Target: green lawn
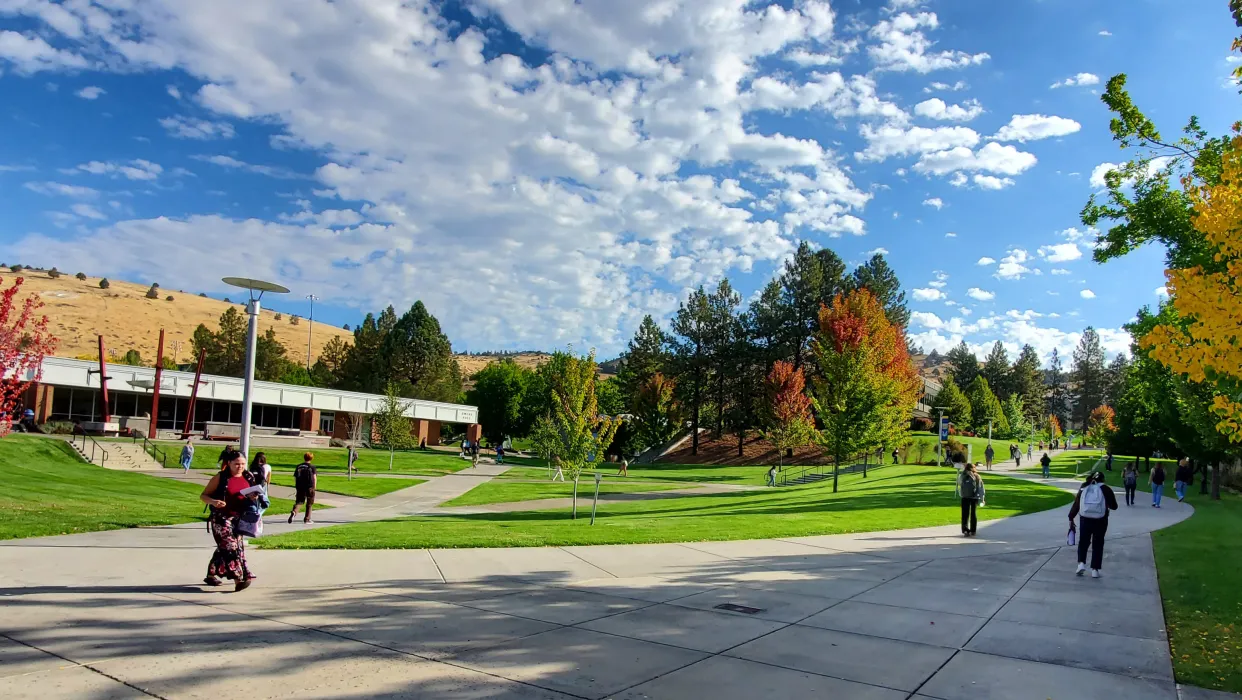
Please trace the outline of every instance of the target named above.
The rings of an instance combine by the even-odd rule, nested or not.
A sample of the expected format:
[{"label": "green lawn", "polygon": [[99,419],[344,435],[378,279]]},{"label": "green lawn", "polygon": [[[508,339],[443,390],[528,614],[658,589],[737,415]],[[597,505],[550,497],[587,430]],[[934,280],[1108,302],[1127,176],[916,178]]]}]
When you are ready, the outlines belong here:
[{"label": "green lawn", "polygon": [[[620,465],[608,463],[600,466],[599,471],[604,474],[606,480],[627,480],[669,482],[687,485],[713,483],[718,484],[765,485],[768,466],[734,466],[659,464],[629,465],[627,477],[616,477]],[[504,480],[532,480],[549,479],[555,472],[544,466],[515,466],[497,479]],[[583,471],[582,482],[593,481],[592,471]]]},{"label": "green lawn", "polygon": [[[1079,476],[1085,477],[1105,455],[1103,451],[1091,449],[1091,450],[1075,450],[1068,452],[1063,452],[1053,457],[1050,469],[1051,476],[1055,478],[1075,478]],[[1033,474],[1042,474],[1042,468],[1037,459],[1031,467],[1023,467],[1022,472]],[[1122,467],[1120,462],[1114,461],[1114,467],[1115,479],[1109,480],[1116,484],[1120,484],[1120,474]],[[1102,471],[1105,467],[1101,462],[1099,467]]]},{"label": "green lawn", "polygon": [[[438,476],[456,472],[471,466],[469,461],[458,458],[455,453],[412,450],[393,453],[393,473],[427,476]],[[275,471],[290,471],[303,461],[303,453],[310,451],[314,456],[313,462],[320,471],[346,472],[347,452],[344,448],[291,449],[287,448],[255,448],[265,455]],[[389,473],[389,452],[381,449],[361,449],[355,467],[361,472]],[[196,442],[192,469],[218,470],[218,457],[226,444]],[[164,442],[159,445],[169,453],[169,467],[177,466],[182,443]]]},{"label": "green lawn", "polygon": [[[68,443],[56,439],[11,435],[0,440],[0,539],[9,539],[178,523],[204,519],[204,507],[199,498],[202,486],[142,474],[110,470],[84,463],[76,455]],[[272,508],[277,511],[291,509],[292,502],[274,498]]]},{"label": "green lawn", "polygon": [[[911,432],[912,444],[908,452],[910,462],[914,463],[917,453],[914,444],[923,443],[928,445],[924,452],[924,461],[935,462],[936,458],[934,447],[937,441],[936,433],[920,432]],[[992,444],[995,454],[995,462],[1012,461],[1009,457],[1008,448],[1010,444],[1018,444],[1022,451],[1022,462],[1025,466],[1027,462],[1026,449],[1028,441],[1013,441],[994,438]],[[984,454],[988,443],[987,437],[969,437],[957,435],[950,437],[964,445],[970,445],[972,449],[971,460],[983,464],[985,460]],[[1038,449],[1038,441],[1033,441],[1034,449],[1034,459],[1038,460],[1042,453]],[[891,461],[891,455],[885,454],[886,461]]]},{"label": "green lawn", "polygon": [[[443,507],[478,505],[571,497],[573,493],[573,482],[544,482],[491,481],[480,485],[463,495],[444,503]],[[631,482],[625,480],[608,478],[601,483],[599,493],[604,494],[650,492],[683,488],[690,485]],[[584,476],[579,483],[579,498],[591,499],[595,489],[594,478]]]},{"label": "green lawn", "polygon": [[[406,478],[355,477],[351,480],[344,476],[321,475],[317,476],[317,491],[361,498],[370,498],[424,483],[424,479]],[[295,484],[292,474],[272,473],[272,484],[293,488]]]},{"label": "green lawn", "polygon": [[[890,530],[957,523],[961,511],[954,494],[955,473],[948,468],[897,466],[873,471],[867,480],[857,473],[841,478],[841,491],[834,495],[828,482],[807,486],[624,503],[611,503],[601,509],[595,527],[587,519],[569,520],[569,510],[531,511],[498,514],[424,516],[332,527],[259,539],[260,546],[271,548],[425,548],[582,545],[751,539]],[[979,518],[989,520],[1054,508],[1069,503],[1072,495],[1051,487],[1023,480],[984,476],[988,486],[988,506],[979,511]]]},{"label": "green lawn", "polygon": [[1196,510],[1192,517],[1171,527],[1152,534],[1168,632],[1177,681],[1213,689],[1242,693],[1242,639],[1235,639],[1233,635],[1242,632],[1242,569],[1234,564],[1242,560],[1242,497],[1225,492],[1219,502],[1199,495],[1197,482],[1190,500]]}]

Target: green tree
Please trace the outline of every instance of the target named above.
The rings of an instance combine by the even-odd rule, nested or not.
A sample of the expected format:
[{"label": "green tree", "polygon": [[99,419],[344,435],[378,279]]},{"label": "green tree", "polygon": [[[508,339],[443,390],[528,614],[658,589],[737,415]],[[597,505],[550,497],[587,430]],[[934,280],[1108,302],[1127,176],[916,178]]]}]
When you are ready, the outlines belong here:
[{"label": "green tree", "polygon": [[906,298],[896,274],[887,263],[882,254],[876,253],[867,261],[856,268],[849,279],[847,285],[850,290],[866,288],[877,298],[884,307],[886,316],[891,323],[903,328],[908,326],[910,313],[906,305]]},{"label": "green tree", "polygon": [[633,338],[629,342],[626,350],[621,356],[617,376],[622,394],[628,405],[635,397],[651,376],[668,371],[669,357],[667,347],[668,340],[665,334],[650,315],[645,315]]},{"label": "green tree", "polygon": [[87,277],[83,272],[79,272],[75,274],[75,278],[79,280],[80,281],[84,281],[88,278]]},{"label": "green tree", "polygon": [[698,454],[700,424],[704,398],[710,376],[712,328],[710,299],[701,285],[688,299],[680,304],[671,324],[673,335],[671,339],[678,388],[682,392],[681,403],[687,406],[690,414],[692,455]]},{"label": "green tree", "polygon": [[372,416],[373,427],[380,442],[390,449],[390,471],[392,470],[395,449],[407,449],[413,445],[410,421],[406,414],[409,404],[400,397],[394,384],[390,383],[385,389],[384,397],[379,409]]},{"label": "green tree", "polygon": [[1105,357],[1098,333],[1089,325],[1084,331],[1074,352],[1071,379],[1076,389],[1074,418],[1081,430],[1086,431],[1089,427],[1089,419],[1093,410],[1104,403],[1107,384]]},{"label": "green tree", "polygon": [[1002,405],[991,389],[987,379],[981,375],[975,378],[966,391],[966,395],[971,405],[971,412],[975,431],[982,434],[986,434],[990,424],[994,433],[1001,435],[1008,433],[1009,428]]},{"label": "green tree", "polygon": [[969,386],[979,374],[979,364],[977,358],[963,340],[946,354],[945,358],[948,363],[948,373],[959,387]]},{"label": "green tree", "polygon": [[808,353],[809,343],[819,328],[819,309],[831,303],[837,294],[846,290],[846,266],[836,253],[828,249],[813,250],[806,241],[802,241],[792,257],[786,261],[780,280],[784,304],[788,310],[786,317],[789,323],[788,340],[795,368],[801,367]]},{"label": "green tree", "polygon": [[944,408],[944,414],[949,418],[951,423],[962,429],[969,429],[973,424],[973,419],[971,403],[965,394],[950,376],[944,382],[932,405],[937,408]]},{"label": "green tree", "polygon": [[980,373],[988,382],[998,399],[1004,400],[1012,394],[1011,385],[1011,369],[1008,354],[1001,341],[996,341],[988,355],[985,359]]},{"label": "green tree", "polygon": [[490,444],[500,444],[506,436],[525,436],[532,426],[529,421],[532,417],[523,415],[522,406],[526,393],[534,378],[534,372],[506,358],[498,362],[491,362],[473,376],[474,386],[466,395],[467,402],[478,407],[480,421]]},{"label": "green tree", "polygon": [[396,322],[385,336],[380,347],[380,354],[389,371],[389,380],[398,383],[407,397],[449,402],[457,400],[462,388],[460,370],[452,354],[451,343],[443,332],[437,319],[429,313],[422,301],[417,302]]},{"label": "green tree", "polygon": [[1065,374],[1058,350],[1054,348],[1050,358],[1047,374],[1047,387],[1045,414],[1055,416],[1059,424],[1063,426],[1067,425],[1069,410],[1070,397]]},{"label": "green tree", "polygon": [[1124,388],[1125,380],[1130,362],[1125,353],[1120,353],[1110,362],[1105,372],[1104,404],[1116,407],[1120,395]]},{"label": "green tree", "polygon": [[1009,373],[1010,388],[1013,395],[1019,396],[1027,421],[1033,425],[1038,422],[1045,411],[1045,388],[1043,373],[1038,353],[1030,344],[1023,346]]},{"label": "green tree", "polygon": [[739,367],[738,354],[742,334],[736,311],[740,304],[740,296],[732,288],[727,278],[723,279],[708,299],[708,325],[707,350],[714,389],[715,437],[719,440],[723,435],[727,416],[737,397],[730,391],[737,378],[735,370]]},{"label": "green tree", "polygon": [[674,381],[657,372],[650,377],[640,389],[634,401],[633,412],[635,419],[628,451],[639,454],[649,449],[663,444],[674,437],[681,427],[681,418],[679,409],[675,399],[675,386]]},{"label": "green tree", "polygon": [[341,372],[342,380],[342,388],[369,393],[381,393],[392,376],[387,357],[382,351],[387,336],[397,321],[395,310],[390,304],[378,317],[368,313],[361,324],[354,330],[354,340]]},{"label": "green tree", "polygon": [[597,400],[600,412],[604,415],[615,417],[626,412],[628,402],[624,397],[619,382],[615,376],[597,383]]},{"label": "green tree", "polygon": [[1003,412],[1008,429],[1003,438],[1022,441],[1030,441],[1035,432],[1033,424],[1026,416],[1023,404],[1017,394],[1012,394],[1002,403]]},{"label": "green tree", "polygon": [[143,362],[142,358],[138,350],[134,349],[128,349],[120,363],[131,366],[142,366]]},{"label": "green tree", "polygon": [[[99,288],[105,290],[110,288],[110,281],[106,278],[101,278],[99,284]],[[20,266],[15,266],[19,269],[20,269]]]},{"label": "green tree", "polygon": [[746,324],[749,329],[766,375],[776,361],[793,357],[791,330],[794,326],[791,308],[785,302],[781,282],[774,278],[764,287],[759,296],[748,307]]}]

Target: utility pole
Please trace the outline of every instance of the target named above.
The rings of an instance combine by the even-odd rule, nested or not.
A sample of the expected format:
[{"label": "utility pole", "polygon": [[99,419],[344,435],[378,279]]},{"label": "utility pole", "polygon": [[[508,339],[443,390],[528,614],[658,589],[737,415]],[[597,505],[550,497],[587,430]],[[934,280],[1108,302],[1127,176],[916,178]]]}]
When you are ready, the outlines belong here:
[{"label": "utility pole", "polygon": [[309,372],[311,368],[311,348],[313,329],[313,303],[320,298],[313,294],[309,294],[305,297],[310,301],[310,308],[308,316],[308,336],[307,359],[306,365]]},{"label": "utility pole", "polygon": [[939,410],[939,420],[935,428],[938,441],[937,458],[937,467],[942,466],[944,447],[944,440],[942,431],[942,427],[944,423],[944,412],[947,407],[934,407],[933,410]]}]

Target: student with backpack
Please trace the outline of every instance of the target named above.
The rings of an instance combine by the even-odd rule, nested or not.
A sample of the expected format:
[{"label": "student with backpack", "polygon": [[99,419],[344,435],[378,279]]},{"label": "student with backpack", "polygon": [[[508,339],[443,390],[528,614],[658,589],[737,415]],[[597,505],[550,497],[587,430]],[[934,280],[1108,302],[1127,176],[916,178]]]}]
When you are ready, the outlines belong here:
[{"label": "student with backpack", "polygon": [[216,543],[216,548],[210,561],[204,583],[210,586],[221,586],[221,577],[235,581],[235,590],[240,591],[250,586],[255,576],[248,568],[244,550],[244,539],[237,529],[239,521],[244,511],[259,499],[260,492],[244,493],[249,489],[258,485],[252,473],[246,469],[245,456],[229,447],[221,455],[222,470],[208,482],[199,499],[210,508],[208,526]]},{"label": "student with backpack", "polygon": [[961,504],[961,523],[963,536],[975,536],[977,529],[977,506],[985,501],[985,489],[982,480],[977,471],[976,465],[967,462],[958,477],[956,490]]},{"label": "student with backpack", "polygon": [[1070,529],[1075,530],[1074,517],[1079,516],[1078,561],[1076,575],[1083,576],[1087,569],[1087,550],[1091,549],[1090,573],[1092,578],[1099,578],[1102,564],[1104,541],[1107,528],[1109,511],[1119,508],[1114,493],[1105,482],[1105,476],[1101,471],[1094,471],[1086,480],[1080,488],[1069,513]]},{"label": "student with backpack", "polygon": [[294,505],[287,522],[292,523],[300,504],[305,503],[304,524],[312,524],[311,516],[314,503],[317,483],[317,469],[312,463],[313,453],[307,452],[304,456],[304,461],[295,468],[294,475],[296,492]]},{"label": "student with backpack", "polygon": [[1126,466],[1123,471],[1123,483],[1126,502],[1128,506],[1133,506],[1135,501],[1135,496],[1137,484],[1138,462],[1137,457],[1134,461]]},{"label": "student with backpack", "polygon": [[1183,457],[1178,461],[1178,465],[1175,472],[1175,492],[1179,503],[1185,500],[1187,488],[1193,483],[1193,471],[1189,463],[1189,458]]},{"label": "student with backpack", "polygon": [[255,483],[264,487],[265,493],[270,489],[271,473],[271,469],[264,452],[257,452],[249,468],[255,480]]},{"label": "student with backpack", "polygon": [[1151,469],[1149,476],[1149,486],[1150,484],[1153,500],[1152,506],[1156,508],[1161,508],[1161,503],[1164,485],[1166,477],[1162,464],[1158,463]]},{"label": "student with backpack", "polygon": [[776,482],[777,466],[773,464],[767,472],[767,485],[770,487],[776,487]]},{"label": "student with backpack", "polygon": [[188,473],[192,465],[195,448],[191,439],[187,439],[180,455],[180,463],[185,473]]},{"label": "student with backpack", "polygon": [[1046,479],[1050,477],[1050,472],[1051,458],[1046,451],[1041,458],[1040,463],[1042,467],[1042,477]]}]

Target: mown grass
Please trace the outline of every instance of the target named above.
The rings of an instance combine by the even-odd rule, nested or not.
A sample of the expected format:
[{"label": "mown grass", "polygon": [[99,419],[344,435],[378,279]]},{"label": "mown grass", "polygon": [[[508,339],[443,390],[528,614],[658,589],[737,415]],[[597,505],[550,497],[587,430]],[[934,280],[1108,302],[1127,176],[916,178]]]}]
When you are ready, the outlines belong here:
[{"label": "mown grass", "polygon": [[[392,473],[425,476],[438,476],[456,472],[471,466],[470,461],[459,458],[453,453],[415,450],[394,452],[392,456],[393,468],[389,471],[389,451],[380,449],[361,449],[355,466],[359,473]],[[320,472],[346,472],[347,452],[344,448],[291,449],[287,448],[255,448],[265,455],[274,471],[290,471],[303,461],[304,452],[311,452],[314,457],[313,462]],[[218,470],[219,455],[227,445],[220,443],[196,443],[191,469]],[[179,466],[179,458],[183,443],[159,443],[168,453],[168,467]]]},{"label": "mown grass", "polygon": [[[441,505],[442,507],[469,506],[569,497],[573,496],[573,482],[547,482],[492,481],[480,485],[468,492]],[[603,481],[600,485],[599,494],[654,492],[687,487],[679,484],[631,482],[612,478]],[[584,478],[579,482],[578,498],[591,498],[595,491],[594,477]]]},{"label": "mown grass", "polygon": [[[356,477],[350,479],[344,476],[335,476],[319,474],[317,478],[317,491],[322,492],[362,498],[370,498],[424,483],[425,479],[405,478]],[[272,473],[272,484],[294,488],[296,483],[292,474]]]},{"label": "mown grass", "polygon": [[[0,539],[10,539],[179,523],[205,519],[204,507],[199,498],[203,486],[143,474],[106,469],[82,462],[67,443],[57,439],[11,435],[0,440]],[[292,508],[291,501],[273,499],[272,509],[285,510]]]},{"label": "mown grass", "polygon": [[[611,504],[601,508],[594,527],[586,519],[570,520],[568,510],[527,511],[496,514],[423,516],[332,527],[259,539],[260,546],[271,548],[348,548],[352,549],[586,545],[750,539],[877,531],[950,524],[960,519],[960,506],[954,495],[955,473],[947,467],[894,466],[872,471],[866,480],[859,474],[843,476],[839,493],[832,493],[830,481],[813,485]],[[987,475],[988,505],[979,512],[980,519],[989,520],[1056,508],[1071,501],[1068,493],[1037,483]]]}]

